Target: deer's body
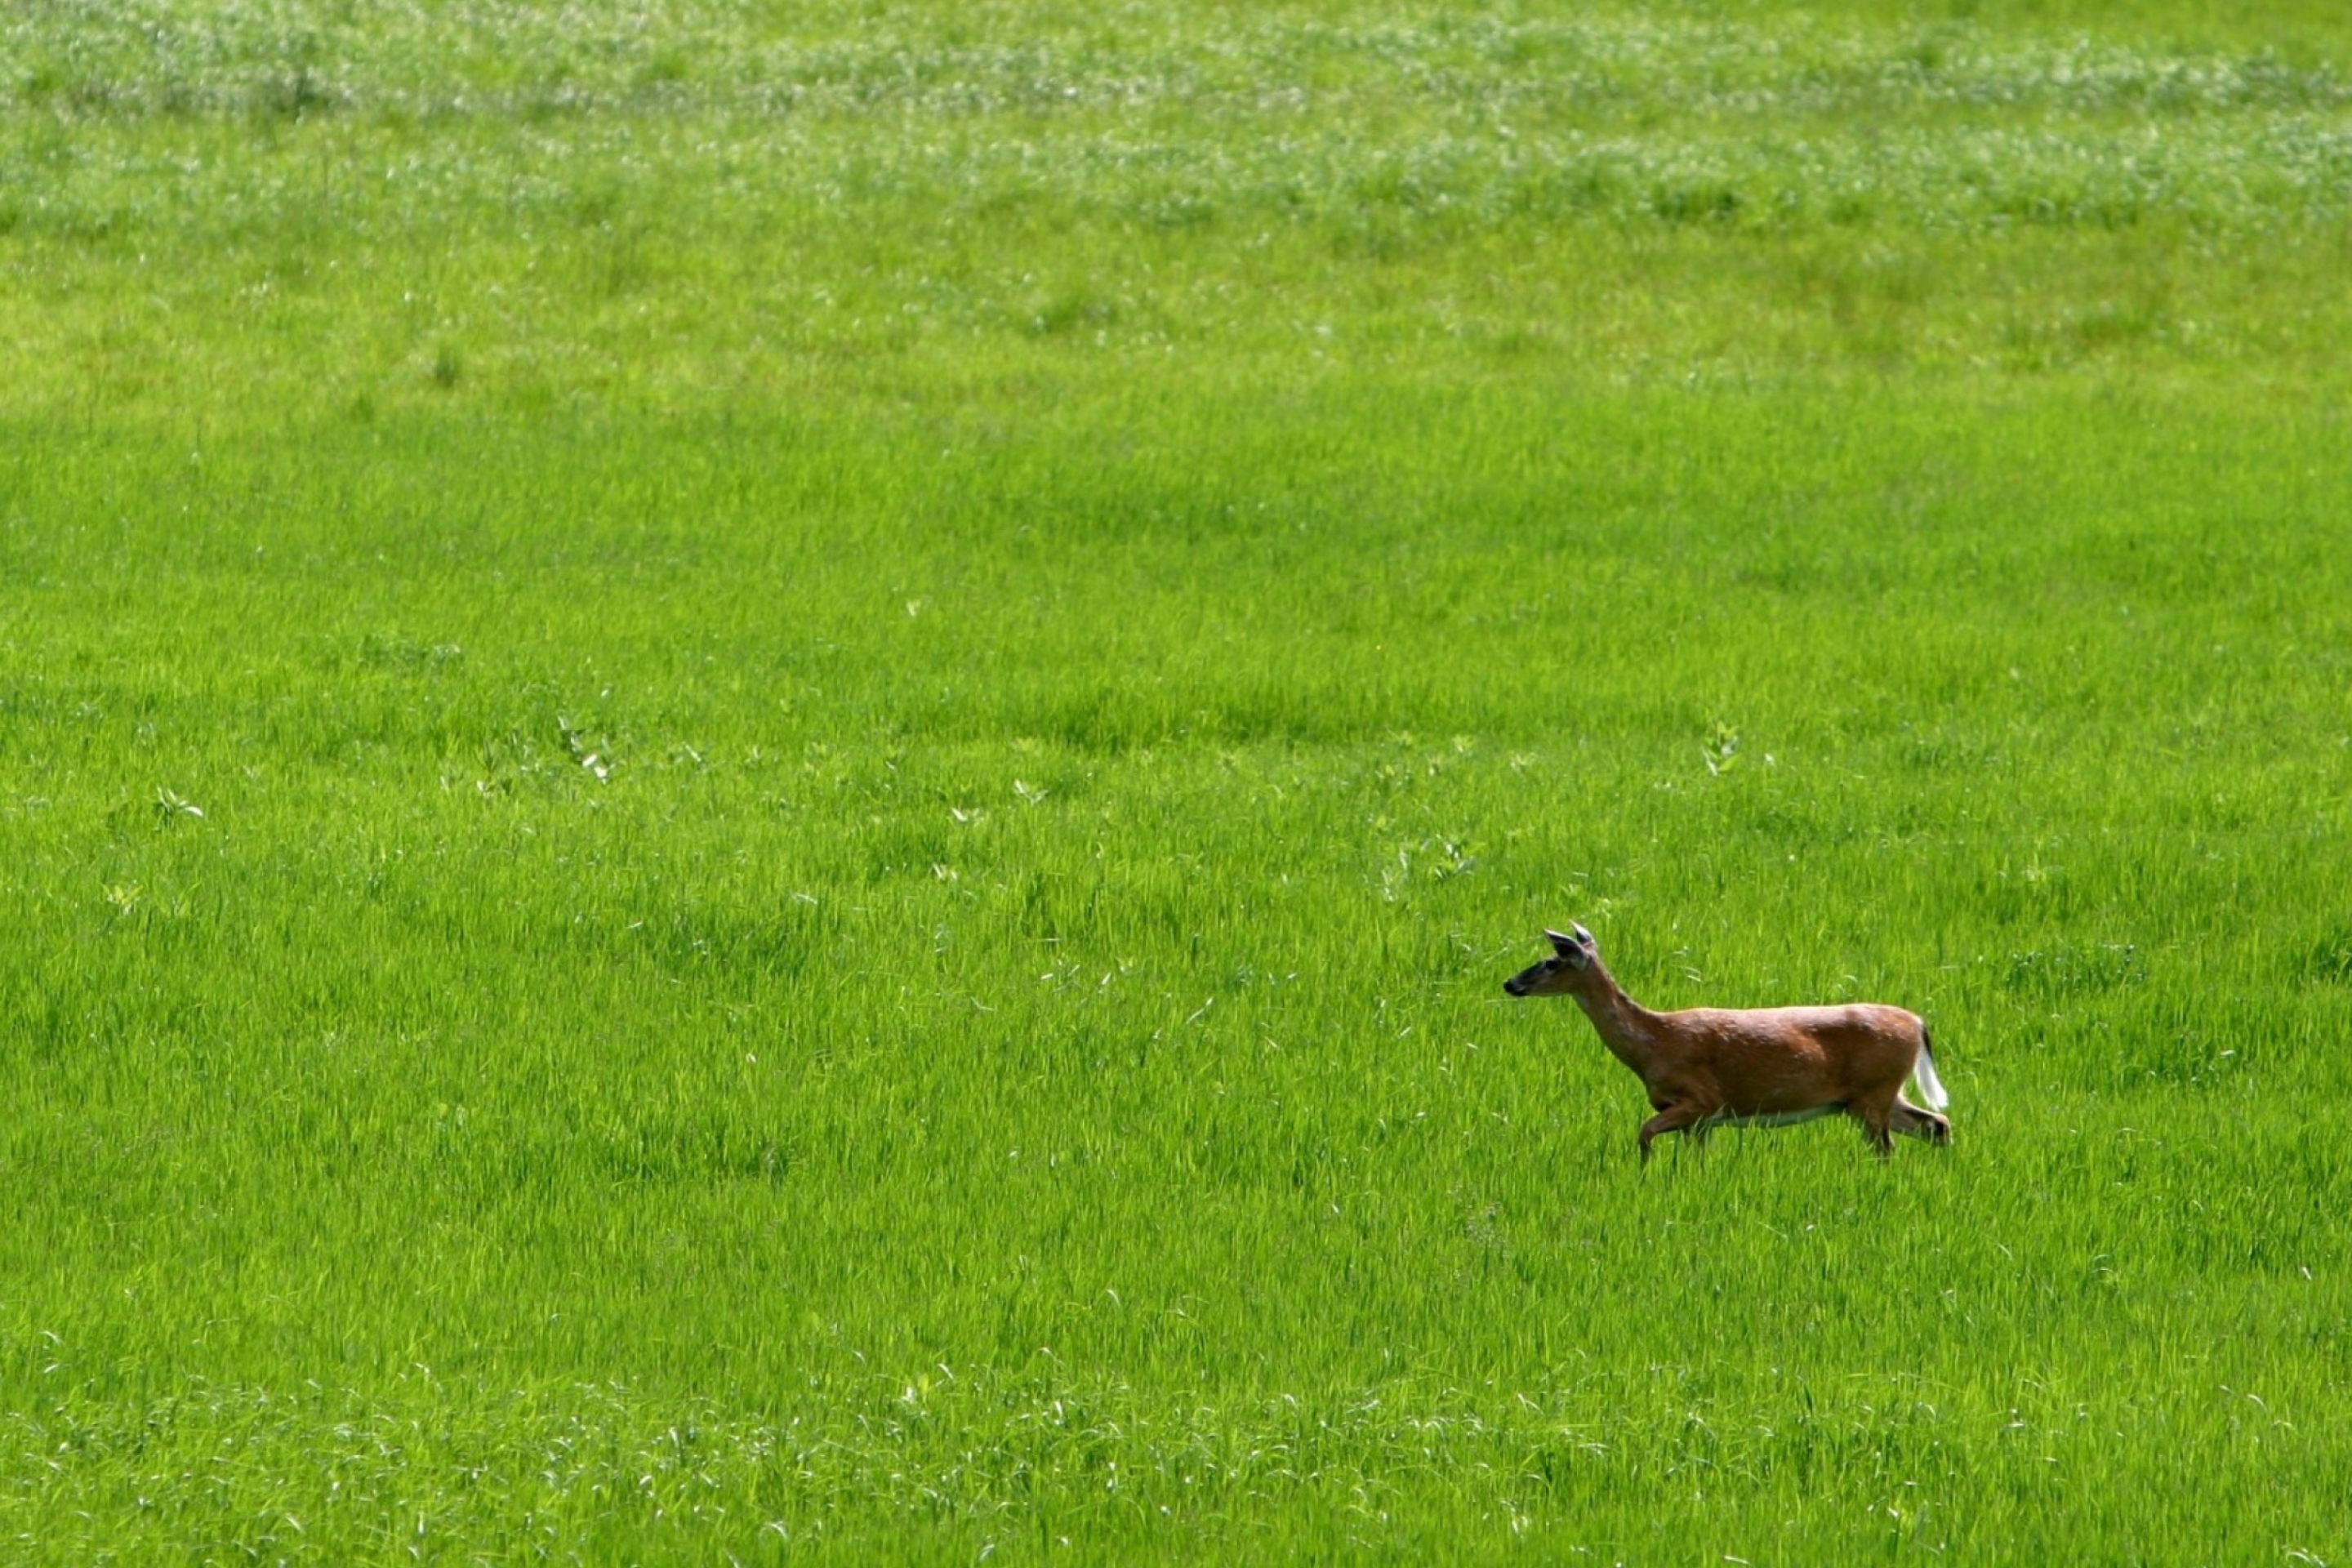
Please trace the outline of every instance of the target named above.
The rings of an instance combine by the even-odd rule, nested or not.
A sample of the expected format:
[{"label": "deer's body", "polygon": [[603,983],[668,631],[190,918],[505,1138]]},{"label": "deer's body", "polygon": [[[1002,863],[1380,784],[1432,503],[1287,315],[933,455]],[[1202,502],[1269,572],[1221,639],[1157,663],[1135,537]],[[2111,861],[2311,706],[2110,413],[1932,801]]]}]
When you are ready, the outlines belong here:
[{"label": "deer's body", "polygon": [[[1640,1130],[1640,1147],[1645,1161],[1655,1136],[1675,1131],[1698,1137],[1725,1122],[1780,1125],[1842,1111],[1861,1121],[1879,1152],[1888,1152],[1895,1131],[1945,1143],[1951,1136],[1924,1022],[1905,1009],[1875,1004],[1754,1009],[1698,1008],[1662,1014],[1640,1006],[1602,967],[1593,939],[1580,925],[1572,935],[1547,932],[1559,954],[1513,977],[1505,986],[1513,995],[1569,994],[1578,1000],[1609,1049],[1642,1079],[1655,1114]],[[1927,1109],[1904,1100],[1904,1084],[1916,1073]]]}]

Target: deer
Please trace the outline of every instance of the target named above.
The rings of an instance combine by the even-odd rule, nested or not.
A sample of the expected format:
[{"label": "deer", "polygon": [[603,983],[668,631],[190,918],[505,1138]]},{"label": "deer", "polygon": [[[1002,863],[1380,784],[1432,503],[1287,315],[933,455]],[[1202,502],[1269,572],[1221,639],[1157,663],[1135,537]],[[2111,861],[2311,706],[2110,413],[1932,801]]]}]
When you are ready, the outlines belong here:
[{"label": "deer", "polygon": [[[1698,1145],[1718,1125],[1786,1126],[1842,1111],[1860,1121],[1874,1152],[1887,1158],[1897,1132],[1942,1147],[1949,1144],[1948,1098],[1936,1073],[1927,1027],[1918,1016],[1898,1007],[1876,1004],[1738,1009],[1702,1007],[1662,1014],[1642,1007],[1610,976],[1591,931],[1573,922],[1570,933],[1545,931],[1554,954],[1507,980],[1504,989],[1513,997],[1570,995],[1580,1004],[1610,1051],[1643,1080],[1654,1113],[1639,1130],[1640,1162],[1647,1165],[1654,1138],[1680,1131]],[[1913,1105],[1902,1096],[1906,1080],[1915,1078],[1927,1106]]]}]

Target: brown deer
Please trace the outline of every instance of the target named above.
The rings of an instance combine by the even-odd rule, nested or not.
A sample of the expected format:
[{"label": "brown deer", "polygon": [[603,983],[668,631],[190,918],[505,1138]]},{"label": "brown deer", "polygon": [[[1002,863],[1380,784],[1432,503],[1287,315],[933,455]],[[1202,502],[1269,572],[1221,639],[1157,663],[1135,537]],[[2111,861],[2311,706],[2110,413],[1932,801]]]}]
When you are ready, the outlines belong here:
[{"label": "brown deer", "polygon": [[[1895,1131],[1943,1146],[1950,1142],[1946,1093],[1935,1072],[1927,1028],[1918,1016],[1899,1007],[1873,1004],[1751,1009],[1696,1008],[1660,1015],[1640,1006],[1608,974],[1591,932],[1575,924],[1570,934],[1545,931],[1556,952],[1504,983],[1511,996],[1569,994],[1581,1005],[1610,1050],[1642,1079],[1656,1113],[1639,1129],[1640,1155],[1646,1163],[1655,1136],[1677,1131],[1701,1141],[1716,1124],[1786,1125],[1842,1110],[1861,1121],[1875,1152],[1888,1156]],[[1906,1079],[1916,1076],[1927,1110],[1911,1104],[1901,1095]]]}]

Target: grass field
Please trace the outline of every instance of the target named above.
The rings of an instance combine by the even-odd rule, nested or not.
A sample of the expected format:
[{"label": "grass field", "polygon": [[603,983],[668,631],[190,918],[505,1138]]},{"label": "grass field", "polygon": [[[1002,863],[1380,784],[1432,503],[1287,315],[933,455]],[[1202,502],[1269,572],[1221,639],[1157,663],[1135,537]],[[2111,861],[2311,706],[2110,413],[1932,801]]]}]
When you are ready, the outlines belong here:
[{"label": "grass field", "polygon": [[[37,1562],[1288,1561],[2352,1563],[2352,26],[2328,5],[997,6],[36,0],[0,21],[0,1557]],[[1509,1002],[1499,984],[1573,918],[1654,1006],[1881,998],[1932,1020],[1958,1142],[1873,1161],[1843,1122],[1718,1137],[1636,1167],[1642,1092],[1569,1005]]]}]

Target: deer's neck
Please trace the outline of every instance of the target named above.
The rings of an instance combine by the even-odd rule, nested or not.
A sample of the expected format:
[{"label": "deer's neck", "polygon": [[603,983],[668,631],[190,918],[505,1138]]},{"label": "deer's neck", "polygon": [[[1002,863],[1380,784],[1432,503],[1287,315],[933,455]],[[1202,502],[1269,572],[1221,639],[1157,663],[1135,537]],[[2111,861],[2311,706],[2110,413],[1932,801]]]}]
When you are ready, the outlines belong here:
[{"label": "deer's neck", "polygon": [[1602,969],[1596,964],[1587,984],[1573,993],[1608,1049],[1629,1068],[1644,1078],[1657,1048],[1657,1016],[1639,1005]]}]

